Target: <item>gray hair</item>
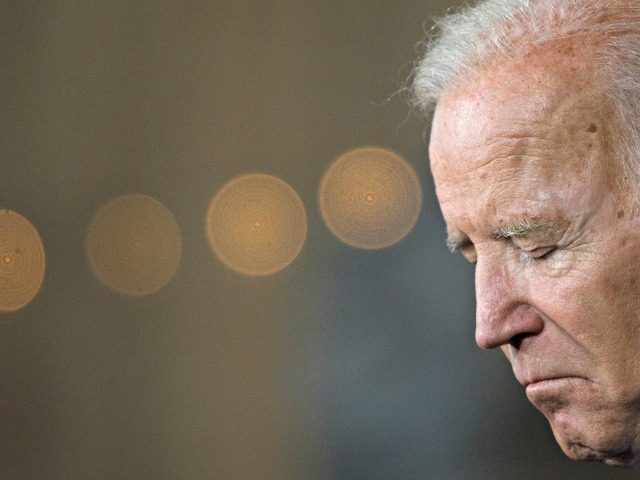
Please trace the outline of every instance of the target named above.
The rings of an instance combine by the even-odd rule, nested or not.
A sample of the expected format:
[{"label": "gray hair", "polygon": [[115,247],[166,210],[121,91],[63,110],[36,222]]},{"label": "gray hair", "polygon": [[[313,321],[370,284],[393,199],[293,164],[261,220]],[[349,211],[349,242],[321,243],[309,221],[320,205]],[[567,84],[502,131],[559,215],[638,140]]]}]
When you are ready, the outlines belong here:
[{"label": "gray hair", "polygon": [[520,56],[549,42],[572,38],[597,38],[602,40],[601,47],[593,50],[593,58],[584,59],[592,63],[594,71],[613,107],[618,120],[611,127],[615,132],[614,155],[622,168],[621,186],[632,187],[636,197],[640,199],[640,0],[484,0],[463,8],[436,21],[433,33],[426,43],[425,52],[414,70],[412,84],[412,104],[425,114],[431,113],[441,95],[446,89],[466,82],[479,75],[483,68],[501,61]]}]

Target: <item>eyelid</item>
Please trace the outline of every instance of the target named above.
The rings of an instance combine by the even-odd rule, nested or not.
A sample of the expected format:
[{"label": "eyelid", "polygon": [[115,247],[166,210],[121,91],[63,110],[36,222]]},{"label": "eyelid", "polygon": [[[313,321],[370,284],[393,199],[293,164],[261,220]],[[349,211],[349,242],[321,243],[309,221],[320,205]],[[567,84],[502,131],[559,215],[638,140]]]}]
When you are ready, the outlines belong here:
[{"label": "eyelid", "polygon": [[542,260],[557,250],[557,246],[547,246],[545,247],[539,247],[529,250],[521,249],[522,252],[526,254],[528,258],[535,260]]},{"label": "eyelid", "polygon": [[453,237],[449,237],[446,242],[448,250],[452,253],[456,253],[460,254],[468,261],[473,264],[476,263],[477,258],[474,244],[467,238],[462,239]]},{"label": "eyelid", "polygon": [[465,242],[463,245],[459,246],[457,250],[461,253],[466,260],[473,264],[477,263],[477,253],[474,245],[470,242]]}]

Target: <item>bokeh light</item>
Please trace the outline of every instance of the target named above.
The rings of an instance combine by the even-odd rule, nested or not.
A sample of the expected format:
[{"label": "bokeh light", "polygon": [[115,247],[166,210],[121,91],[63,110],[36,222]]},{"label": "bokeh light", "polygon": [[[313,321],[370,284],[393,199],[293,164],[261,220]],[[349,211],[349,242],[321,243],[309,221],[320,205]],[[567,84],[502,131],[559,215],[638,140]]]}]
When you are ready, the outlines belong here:
[{"label": "bokeh light", "polygon": [[414,226],[420,211],[422,200],[422,194],[419,181],[414,171],[407,161],[392,151],[375,147],[365,147],[351,150],[341,155],[328,169],[323,177],[319,192],[319,201],[322,218],[330,231],[342,241],[352,246],[367,249],[374,249],[386,247],[396,243],[406,236]]},{"label": "bokeh light", "polygon": [[257,276],[272,274],[286,267],[297,257],[305,242],[307,229],[307,218],[303,203],[295,190],[282,180],[266,174],[249,174],[232,179],[218,191],[210,203],[206,217],[206,231],[208,240],[214,253],[225,265],[242,274]]},{"label": "bokeh light", "polygon": [[155,293],[168,283],[175,273],[180,262],[182,250],[182,244],[179,228],[171,212],[161,203],[150,196],[139,194],[129,194],[112,199],[97,212],[90,224],[86,240],[86,253],[91,270],[104,285],[121,294],[132,296],[140,296]]},{"label": "bokeh light", "polygon": [[33,299],[40,289],[43,282],[45,271],[45,254],[43,244],[39,234],[35,228],[28,220],[18,213],[8,210],[0,210],[0,311],[5,312],[15,311],[25,306]]}]

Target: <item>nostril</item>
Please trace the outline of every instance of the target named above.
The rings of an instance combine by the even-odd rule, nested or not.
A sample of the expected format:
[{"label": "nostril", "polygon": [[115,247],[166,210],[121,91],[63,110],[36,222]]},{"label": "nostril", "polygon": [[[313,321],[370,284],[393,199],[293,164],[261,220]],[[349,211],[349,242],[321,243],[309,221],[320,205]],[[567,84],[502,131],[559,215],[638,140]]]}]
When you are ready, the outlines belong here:
[{"label": "nostril", "polygon": [[517,350],[520,350],[522,344],[525,340],[527,338],[534,335],[533,333],[525,332],[521,333],[519,333],[515,335],[510,339],[509,343],[511,346]]},{"label": "nostril", "polygon": [[509,345],[517,350],[521,350],[537,336],[541,333],[544,328],[543,316],[535,309],[527,304],[507,304],[499,306],[492,311],[478,309],[476,315],[476,329],[475,336],[477,345],[483,349],[490,349]]}]

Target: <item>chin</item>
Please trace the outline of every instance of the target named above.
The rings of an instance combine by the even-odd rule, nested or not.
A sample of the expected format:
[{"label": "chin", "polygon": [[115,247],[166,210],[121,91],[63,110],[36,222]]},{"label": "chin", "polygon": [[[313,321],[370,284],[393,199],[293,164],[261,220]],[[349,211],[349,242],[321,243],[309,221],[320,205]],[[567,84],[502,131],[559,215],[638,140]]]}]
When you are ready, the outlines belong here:
[{"label": "chin", "polygon": [[599,385],[585,379],[564,379],[556,381],[550,381],[527,387],[527,396],[533,405],[543,413],[549,422],[556,440],[566,455],[571,459],[583,461],[595,461],[614,466],[630,468],[640,465],[640,398],[637,394],[625,397],[608,395],[601,389]]},{"label": "chin", "polygon": [[594,461],[617,467],[630,468],[636,467],[640,462],[640,447],[636,421],[631,422],[627,415],[620,416],[612,413],[571,412],[569,408],[565,411],[559,411],[547,416],[555,438],[565,454],[571,459],[581,461]]}]

